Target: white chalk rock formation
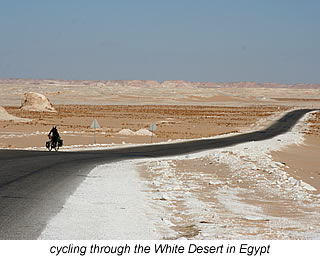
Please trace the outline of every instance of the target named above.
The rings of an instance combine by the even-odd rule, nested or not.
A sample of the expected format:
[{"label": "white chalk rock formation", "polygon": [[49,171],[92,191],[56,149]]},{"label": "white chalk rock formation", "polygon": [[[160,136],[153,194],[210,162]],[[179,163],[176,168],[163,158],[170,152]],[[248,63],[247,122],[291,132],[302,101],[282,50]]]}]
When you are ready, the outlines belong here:
[{"label": "white chalk rock formation", "polygon": [[[117,133],[118,135],[135,136],[152,136],[152,132],[146,129],[141,129],[137,131],[133,131],[129,129],[123,129]],[[153,135],[155,136],[154,133]]]},{"label": "white chalk rock formation", "polygon": [[47,112],[56,112],[55,108],[53,107],[48,98],[41,94],[32,92],[28,92],[30,93],[25,93],[22,99],[20,108],[26,110],[30,111]]},{"label": "white chalk rock formation", "polygon": [[152,132],[146,129],[141,129],[137,131],[136,130],[135,135],[142,136],[152,136]]},{"label": "white chalk rock formation", "polygon": [[124,129],[120,130],[117,134],[120,135],[126,135],[130,136],[134,135],[135,132],[129,129]]},{"label": "white chalk rock formation", "polygon": [[31,121],[31,119],[21,118],[14,116],[8,113],[5,108],[4,108],[0,106],[0,121],[10,121],[23,122],[27,122]]},{"label": "white chalk rock formation", "polygon": [[95,85],[98,87],[105,87],[106,85],[106,84],[102,82],[99,82]]}]

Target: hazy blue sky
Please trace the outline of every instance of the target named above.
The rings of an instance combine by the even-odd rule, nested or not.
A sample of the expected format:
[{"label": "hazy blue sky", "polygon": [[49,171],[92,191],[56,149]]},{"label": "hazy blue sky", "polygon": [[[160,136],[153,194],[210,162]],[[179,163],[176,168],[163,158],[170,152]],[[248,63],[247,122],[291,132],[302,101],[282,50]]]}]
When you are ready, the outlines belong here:
[{"label": "hazy blue sky", "polygon": [[151,79],[158,80],[181,79],[195,81],[246,81],[294,83],[299,82],[320,83],[320,1],[316,0],[192,0],[110,0],[100,1],[96,0],[86,1],[76,0],[0,1],[0,77],[7,77],[73,79]]}]

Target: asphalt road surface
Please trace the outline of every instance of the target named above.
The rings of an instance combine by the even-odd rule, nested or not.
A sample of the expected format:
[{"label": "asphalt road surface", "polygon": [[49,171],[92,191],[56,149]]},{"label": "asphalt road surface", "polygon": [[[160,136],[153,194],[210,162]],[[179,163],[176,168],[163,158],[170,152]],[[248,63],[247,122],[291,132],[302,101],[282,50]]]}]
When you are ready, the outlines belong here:
[{"label": "asphalt road surface", "polygon": [[247,142],[265,140],[287,132],[307,113],[314,110],[308,109],[300,109],[288,113],[265,130],[223,138],[192,141],[187,142],[161,145],[154,145],[107,150],[72,152],[48,152],[17,150],[0,150],[0,239],[36,239],[41,233],[49,219],[57,214],[63,206],[65,201],[86,177],[90,170],[97,165],[115,161],[138,158],[148,158],[165,156],[186,154],[209,149],[221,148]]}]

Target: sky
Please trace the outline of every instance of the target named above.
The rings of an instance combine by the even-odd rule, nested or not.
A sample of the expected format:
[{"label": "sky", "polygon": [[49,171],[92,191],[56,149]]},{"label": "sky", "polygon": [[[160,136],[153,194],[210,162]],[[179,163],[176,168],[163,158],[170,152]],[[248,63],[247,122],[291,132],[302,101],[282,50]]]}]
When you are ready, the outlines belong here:
[{"label": "sky", "polygon": [[320,1],[316,0],[106,0],[57,0],[53,1],[43,0],[0,0],[0,78],[28,78],[82,80],[177,80],[226,82],[247,81],[289,83],[320,83]]}]

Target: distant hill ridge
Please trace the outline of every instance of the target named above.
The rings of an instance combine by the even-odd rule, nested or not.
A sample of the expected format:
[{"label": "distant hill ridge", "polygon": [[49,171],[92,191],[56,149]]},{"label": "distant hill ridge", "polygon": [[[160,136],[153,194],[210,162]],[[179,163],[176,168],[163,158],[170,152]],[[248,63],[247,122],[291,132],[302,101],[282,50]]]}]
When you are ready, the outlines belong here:
[{"label": "distant hill ridge", "polygon": [[320,89],[320,84],[310,84],[304,83],[290,84],[286,84],[269,82],[265,83],[249,82],[195,82],[180,80],[169,80],[161,82],[153,80],[108,80],[104,81],[100,80],[71,80],[29,79],[22,79],[0,78],[0,84],[19,84],[26,85],[24,84],[33,85],[74,85],[95,86],[102,87],[106,86],[133,87],[151,87],[184,88],[286,88],[309,89]]}]

